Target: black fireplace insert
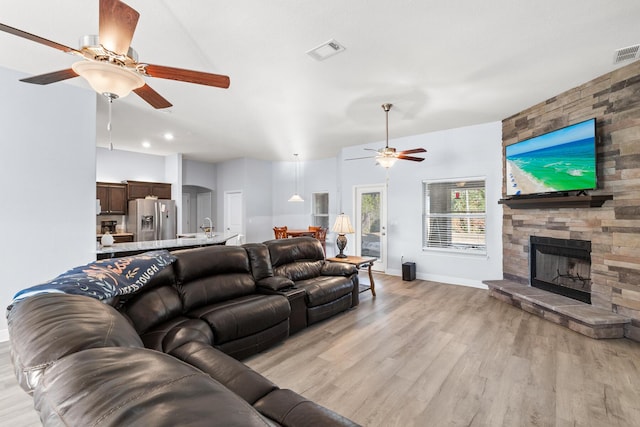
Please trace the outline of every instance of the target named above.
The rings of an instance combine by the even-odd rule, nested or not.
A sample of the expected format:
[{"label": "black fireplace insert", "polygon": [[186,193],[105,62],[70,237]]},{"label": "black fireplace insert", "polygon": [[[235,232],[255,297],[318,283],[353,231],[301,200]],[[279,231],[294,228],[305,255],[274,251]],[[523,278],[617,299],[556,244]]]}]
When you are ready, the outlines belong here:
[{"label": "black fireplace insert", "polygon": [[531,236],[529,249],[530,257],[530,280],[531,286],[562,295],[587,303],[591,304],[591,241],[571,239],[561,239],[535,236]]}]

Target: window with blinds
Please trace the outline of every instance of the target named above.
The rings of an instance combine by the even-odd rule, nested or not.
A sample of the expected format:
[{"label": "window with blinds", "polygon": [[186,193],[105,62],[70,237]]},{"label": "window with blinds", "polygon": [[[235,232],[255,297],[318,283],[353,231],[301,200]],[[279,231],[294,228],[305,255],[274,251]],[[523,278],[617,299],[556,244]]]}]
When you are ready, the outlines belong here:
[{"label": "window with blinds", "polygon": [[423,249],[434,249],[477,254],[486,254],[485,224],[486,220],[485,180],[477,178],[452,181],[423,181],[423,188]]}]

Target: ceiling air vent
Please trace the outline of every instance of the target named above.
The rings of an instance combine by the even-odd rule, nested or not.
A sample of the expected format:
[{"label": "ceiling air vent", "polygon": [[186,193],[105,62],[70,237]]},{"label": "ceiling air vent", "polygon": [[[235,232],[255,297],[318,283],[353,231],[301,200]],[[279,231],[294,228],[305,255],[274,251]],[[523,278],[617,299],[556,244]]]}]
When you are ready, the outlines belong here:
[{"label": "ceiling air vent", "polygon": [[615,51],[614,64],[620,63],[622,62],[639,58],[640,44],[635,45],[619,49]]},{"label": "ceiling air vent", "polygon": [[345,50],[345,47],[340,44],[336,40],[332,39],[306,52],[310,56],[317,61],[321,61],[326,59]]}]

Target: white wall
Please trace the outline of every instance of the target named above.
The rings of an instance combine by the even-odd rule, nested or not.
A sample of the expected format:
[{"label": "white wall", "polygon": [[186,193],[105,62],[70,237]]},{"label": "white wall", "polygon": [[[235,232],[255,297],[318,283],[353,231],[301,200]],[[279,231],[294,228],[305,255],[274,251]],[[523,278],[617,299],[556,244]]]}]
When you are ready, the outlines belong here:
[{"label": "white wall", "polygon": [[246,218],[245,223],[245,235],[244,242],[261,242],[272,238],[272,221],[273,189],[271,184],[272,180],[272,163],[253,159],[245,159],[246,163],[246,169],[244,201]]},{"label": "white wall", "polygon": [[[184,159],[182,163],[182,178],[183,192],[187,192],[190,194],[191,206],[191,213],[190,218],[191,230],[183,230],[183,232],[202,232],[199,228],[204,217],[211,217],[215,226],[216,220],[217,205],[216,190],[216,165],[209,163]],[[211,206],[204,208],[198,206],[198,193],[212,192]],[[203,218],[198,218],[198,212],[204,212]],[[221,232],[216,226],[215,231]]]},{"label": "white wall", "polygon": [[216,190],[216,164],[215,164],[184,159],[183,162],[183,185],[197,186],[207,188],[211,190]]},{"label": "white wall", "polygon": [[224,198],[226,192],[239,190],[243,192],[244,228],[243,232],[244,242],[259,242],[270,239],[272,235],[271,225],[272,209],[272,163],[260,160],[243,158],[220,163],[217,164],[216,175],[216,203],[217,209],[215,223],[217,230],[224,231]]},{"label": "white wall", "polygon": [[98,147],[96,149],[96,180],[104,182],[121,182],[127,180],[157,182],[166,182],[165,157],[155,155],[126,151],[115,149],[111,151],[105,148]]},{"label": "white wall", "polygon": [[[387,273],[401,276],[401,256],[407,261],[415,261],[417,277],[421,279],[483,287],[482,280],[502,279],[502,207],[497,202],[501,197],[502,170],[501,155],[501,122],[494,122],[485,124],[390,140],[390,145],[400,150],[421,147],[426,149],[425,160],[419,163],[399,160],[388,172],[388,246]],[[459,255],[441,252],[422,250],[422,180],[455,179],[466,177],[485,177],[487,189],[487,256]],[[353,189],[355,185],[384,184],[387,180],[386,171],[375,164],[374,159],[342,161],[342,200],[345,213],[354,216]],[[342,154],[343,158],[363,157],[363,147],[378,148],[385,146],[383,142],[345,149]]]},{"label": "white wall", "polygon": [[[94,92],[59,83],[43,86],[23,83],[18,81],[24,74],[0,68],[0,82],[2,89],[0,100],[0,128],[3,153],[0,157],[0,194],[4,203],[0,215],[3,243],[0,247],[3,285],[0,289],[0,301],[7,305],[17,291],[49,280],[69,269],[95,260],[95,193],[96,159],[95,155],[96,99]],[[6,319],[0,315],[0,341],[8,339]]]}]

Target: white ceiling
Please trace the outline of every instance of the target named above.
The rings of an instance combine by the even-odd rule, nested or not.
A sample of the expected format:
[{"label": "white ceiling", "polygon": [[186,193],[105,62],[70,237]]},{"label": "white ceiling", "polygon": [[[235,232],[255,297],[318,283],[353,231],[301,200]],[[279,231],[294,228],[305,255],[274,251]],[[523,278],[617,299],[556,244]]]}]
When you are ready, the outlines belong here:
[{"label": "white ceiling", "polygon": [[[640,0],[457,0],[453,1],[431,0],[234,0],[127,0],[141,14],[132,44],[144,62],[230,75],[231,85],[228,90],[148,77],[147,83],[172,103],[172,109],[156,111],[134,94],[114,102],[112,141],[117,149],[163,154],[181,152],[188,159],[214,162],[243,157],[271,160],[293,160],[293,153],[300,153],[300,160],[334,157],[341,147],[385,141],[385,121],[381,103],[395,104],[389,115],[390,139],[398,137],[499,120],[626,64],[613,64],[614,50],[640,43]],[[98,0],[1,0],[0,22],[75,48],[81,35],[98,33]],[[69,68],[76,57],[9,34],[0,33],[0,66],[33,75]],[[345,51],[319,63],[304,53],[333,38],[346,47]],[[98,97],[97,146],[108,146],[106,98]],[[65,83],[89,87],[80,77]],[[176,135],[173,141],[163,140],[165,131]],[[142,148],[142,141],[149,141],[151,148]]]}]

